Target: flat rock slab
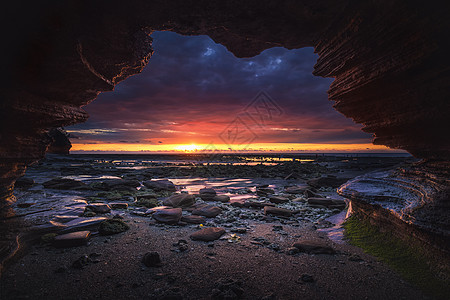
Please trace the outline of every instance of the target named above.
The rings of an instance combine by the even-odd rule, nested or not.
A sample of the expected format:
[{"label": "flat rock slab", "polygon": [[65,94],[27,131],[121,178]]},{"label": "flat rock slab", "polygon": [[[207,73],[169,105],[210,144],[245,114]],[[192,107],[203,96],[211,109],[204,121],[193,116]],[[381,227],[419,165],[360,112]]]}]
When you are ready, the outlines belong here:
[{"label": "flat rock slab", "polygon": [[179,207],[188,207],[192,206],[195,202],[195,197],[192,195],[184,193],[180,193],[182,194],[176,194],[171,196],[167,198],[163,201],[163,204],[167,206],[171,206],[176,208]]},{"label": "flat rock slab", "polygon": [[182,216],[182,209],[180,208],[173,208],[169,209],[162,209],[157,211],[153,213],[153,217],[156,221],[167,224],[177,224],[180,220]]},{"label": "flat rock slab", "polygon": [[266,215],[282,216],[289,217],[293,215],[294,214],[298,212],[287,209],[269,206],[265,206],[264,209],[265,216]]},{"label": "flat rock slab", "polygon": [[89,209],[96,213],[107,213],[111,212],[111,208],[108,204],[104,203],[92,203],[88,205],[87,204],[86,209]]},{"label": "flat rock slab", "polygon": [[128,207],[128,203],[122,202],[113,202],[109,203],[109,204],[112,209],[127,209]]},{"label": "flat rock slab", "polygon": [[169,191],[173,192],[176,191],[176,187],[175,186],[171,181],[167,180],[150,180],[143,182],[144,186],[151,189],[155,191]]},{"label": "flat rock slab", "polygon": [[222,209],[216,206],[208,205],[203,205],[205,206],[200,206],[194,209],[192,212],[193,215],[197,215],[204,216],[210,218],[216,217],[218,215],[222,213]]},{"label": "flat rock slab", "polygon": [[44,188],[58,189],[65,190],[77,189],[86,187],[86,184],[80,181],[72,179],[62,178],[55,178],[53,179],[43,183]]},{"label": "flat rock slab", "polygon": [[256,190],[256,194],[259,196],[266,196],[270,194],[274,194],[276,192],[273,189],[265,187],[261,187],[263,188],[257,188]]},{"label": "flat rock slab", "polygon": [[285,188],[285,192],[291,194],[303,194],[309,187],[309,186],[305,184],[306,185],[302,185],[290,186]]},{"label": "flat rock slab", "polygon": [[209,241],[213,241],[218,239],[225,233],[225,229],[224,228],[216,227],[207,227],[209,228],[204,228],[190,235],[190,238],[193,240],[200,241],[204,241],[208,242]]},{"label": "flat rock slab", "polygon": [[297,248],[300,252],[305,252],[311,254],[335,254],[336,252],[333,248],[328,245],[325,241],[309,240],[299,240],[293,244],[293,247]]},{"label": "flat rock slab", "polygon": [[205,223],[206,220],[205,217],[198,215],[190,215],[188,216],[183,216],[181,219],[182,222],[184,222],[192,224],[200,224]]},{"label": "flat rock slab", "polygon": [[250,208],[260,208],[260,209],[265,207],[266,206],[270,206],[275,207],[275,203],[265,202],[249,201],[245,201],[247,202],[244,202],[243,207]]},{"label": "flat rock slab", "polygon": [[230,197],[227,195],[216,195],[212,200],[212,201],[216,201],[224,203],[226,203],[230,201]]},{"label": "flat rock slab", "polygon": [[341,208],[341,209],[345,208],[346,204],[347,203],[343,200],[326,198],[308,198],[308,204],[313,205],[318,205],[330,208]]},{"label": "flat rock slab", "polygon": [[86,245],[89,240],[91,235],[91,231],[76,231],[78,232],[74,232],[60,235],[56,236],[53,242],[54,246],[59,248],[72,247]]},{"label": "flat rock slab", "polygon": [[344,178],[328,175],[329,176],[320,177],[311,179],[307,181],[307,184],[311,186],[316,188],[325,187],[337,188],[352,178]]},{"label": "flat rock slab", "polygon": [[269,197],[269,201],[276,204],[280,204],[289,202],[289,199],[281,196],[273,196],[273,195]]},{"label": "flat rock slab", "polygon": [[[107,219],[108,218],[102,217],[94,217],[90,218],[80,217],[75,219],[64,224],[63,225],[65,225],[65,228],[61,231],[64,232],[71,232],[76,231],[82,229],[92,228],[96,228],[100,223]],[[49,222],[54,224],[52,225],[57,225],[56,222],[51,221]],[[62,224],[58,223],[58,224],[62,225]]]}]

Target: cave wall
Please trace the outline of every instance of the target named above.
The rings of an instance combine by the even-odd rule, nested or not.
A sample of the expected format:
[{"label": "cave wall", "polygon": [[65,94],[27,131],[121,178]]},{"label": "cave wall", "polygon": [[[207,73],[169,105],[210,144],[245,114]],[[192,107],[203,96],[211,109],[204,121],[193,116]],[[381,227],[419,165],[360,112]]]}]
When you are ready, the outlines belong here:
[{"label": "cave wall", "polygon": [[450,160],[450,137],[442,132],[449,127],[448,112],[449,80],[449,44],[446,37],[450,31],[449,8],[418,1],[333,1],[329,0],[307,1],[155,1],[131,0],[126,2],[120,1],[64,1],[57,3],[50,1],[29,4],[13,3],[3,21],[4,39],[8,46],[1,50],[4,59],[2,70],[0,116],[0,199],[0,212],[7,214],[15,180],[24,173],[27,165],[42,158],[51,140],[47,133],[50,128],[83,122],[88,116],[81,107],[95,99],[99,93],[113,90],[115,85],[130,76],[141,72],[153,53],[150,35],[154,30],[168,30],[187,35],[205,34],[225,46],[238,57],[251,57],[270,47],[281,46],[291,49],[312,46],[319,55],[314,75],[335,78],[328,93],[336,109],[356,122],[364,124],[363,130],[374,134],[374,143],[406,150],[419,158]]}]

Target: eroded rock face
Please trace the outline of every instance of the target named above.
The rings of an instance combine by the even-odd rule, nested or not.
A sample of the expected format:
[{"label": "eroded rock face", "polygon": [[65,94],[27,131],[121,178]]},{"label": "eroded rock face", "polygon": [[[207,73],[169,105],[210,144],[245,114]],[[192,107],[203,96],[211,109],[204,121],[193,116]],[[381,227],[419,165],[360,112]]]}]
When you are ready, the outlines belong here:
[{"label": "eroded rock face", "polygon": [[106,4],[95,2],[65,1],[57,5],[51,1],[40,1],[34,4],[14,4],[3,28],[7,29],[2,56],[8,58],[2,72],[8,76],[2,81],[0,111],[0,211],[6,215],[15,180],[23,174],[28,164],[42,158],[51,140],[47,133],[50,128],[65,126],[84,121],[88,116],[81,106],[88,104],[101,92],[112,90],[116,84],[128,77],[141,71],[153,53],[150,35],[153,30],[169,30],[188,35],[206,34],[239,57],[253,56],[268,48],[282,46],[289,49],[313,46],[319,55],[314,75],[336,78],[329,90],[330,99],[335,101],[335,108],[347,116],[364,125],[364,130],[375,134],[375,143],[403,149],[420,158],[450,160],[450,136],[441,130],[449,127],[448,115],[449,81],[448,67],[450,58],[447,34],[450,30],[449,8],[418,1],[333,1],[329,0],[309,1],[197,1],[188,4],[182,1],[153,1],[131,0],[124,6],[118,1],[111,1]]},{"label": "eroded rock face", "polygon": [[450,164],[442,162],[423,162],[393,170],[370,173],[354,178],[339,188],[337,193],[352,200],[352,211],[367,216],[383,229],[389,231],[406,238],[413,236],[427,243],[450,252],[450,202],[448,196],[450,192]]}]

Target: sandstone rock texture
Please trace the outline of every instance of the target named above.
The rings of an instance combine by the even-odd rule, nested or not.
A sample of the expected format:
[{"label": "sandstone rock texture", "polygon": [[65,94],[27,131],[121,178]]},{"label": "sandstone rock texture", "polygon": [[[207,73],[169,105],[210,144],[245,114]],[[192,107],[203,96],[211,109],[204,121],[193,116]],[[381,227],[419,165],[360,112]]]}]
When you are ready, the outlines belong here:
[{"label": "sandstone rock texture", "polygon": [[[15,180],[24,174],[27,165],[42,158],[52,140],[48,134],[49,129],[83,122],[88,116],[82,107],[96,98],[99,93],[113,90],[116,84],[130,76],[141,72],[153,54],[151,33],[156,30],[168,30],[187,35],[208,35],[215,41],[226,46],[236,57],[252,57],[269,48],[281,46],[290,49],[313,46],[319,57],[313,73],[318,76],[335,78],[328,92],[336,110],[364,126],[363,130],[374,134],[374,143],[407,150],[415,156],[429,160],[450,161],[450,136],[446,131],[449,127],[449,76],[450,45],[447,37],[450,30],[449,7],[421,1],[398,0],[362,1],[347,0],[341,1],[322,0],[276,1],[263,0],[237,1],[153,1],[131,0],[126,3],[114,0],[107,3],[69,0],[55,4],[54,1],[45,0],[34,3],[10,3],[3,24],[2,70],[0,114],[0,211],[3,216],[9,214]],[[448,168],[448,163],[435,165],[437,169]]]}]

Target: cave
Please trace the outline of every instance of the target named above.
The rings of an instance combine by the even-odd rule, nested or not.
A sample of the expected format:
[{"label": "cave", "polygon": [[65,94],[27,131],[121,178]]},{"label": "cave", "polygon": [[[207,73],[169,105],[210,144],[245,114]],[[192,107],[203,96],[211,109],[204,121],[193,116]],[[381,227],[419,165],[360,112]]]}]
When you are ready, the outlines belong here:
[{"label": "cave", "polygon": [[[398,231],[403,236],[413,236],[448,255],[450,242],[449,192],[450,138],[446,131],[449,127],[449,43],[447,37],[450,27],[449,6],[413,1],[278,1],[144,1],[132,0],[125,3],[116,0],[107,2],[67,1],[56,4],[50,1],[10,5],[4,24],[3,70],[0,118],[0,216],[5,219],[15,214],[11,208],[15,181],[24,174],[28,166],[43,158],[52,140],[48,133],[51,129],[83,122],[89,117],[81,107],[91,102],[102,92],[113,90],[116,85],[130,76],[140,73],[153,54],[151,33],[155,31],[171,31],[184,35],[206,35],[225,47],[237,57],[252,57],[271,47],[299,48],[312,47],[319,56],[313,74],[317,76],[335,78],[328,91],[330,103],[338,111],[364,126],[363,131],[374,134],[373,143],[407,151],[422,161],[378,178],[361,178],[345,183],[338,191],[353,202],[353,209],[369,216],[379,226]],[[388,184],[397,182],[396,188],[410,193],[414,199],[411,207],[393,212],[373,204],[379,195],[361,193],[358,186]]]}]

